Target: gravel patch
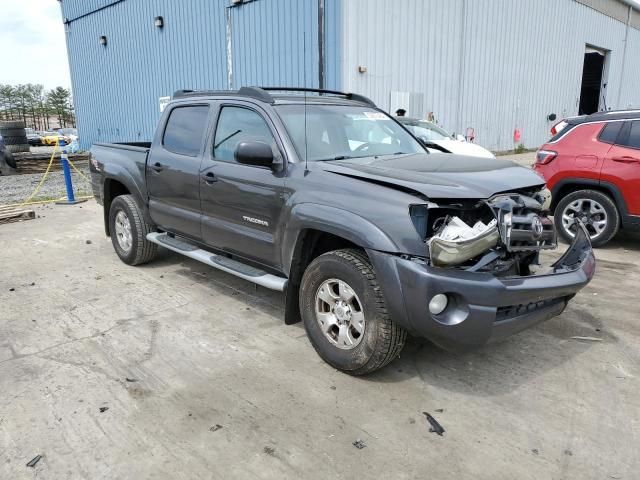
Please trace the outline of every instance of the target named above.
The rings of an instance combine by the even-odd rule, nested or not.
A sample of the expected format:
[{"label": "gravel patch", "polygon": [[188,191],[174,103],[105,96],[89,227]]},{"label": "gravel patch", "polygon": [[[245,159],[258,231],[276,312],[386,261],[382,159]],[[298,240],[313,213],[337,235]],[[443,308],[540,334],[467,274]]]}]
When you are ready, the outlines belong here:
[{"label": "gravel patch", "polygon": [[[0,176],[0,205],[14,204],[25,201],[31,194],[42,178],[43,174],[27,174],[23,175]],[[46,180],[35,197],[31,201],[55,199],[66,196],[66,191],[63,173],[58,170],[50,172]],[[72,180],[75,196],[91,195],[92,191],[91,184],[72,170]],[[90,179],[88,164],[84,167],[78,165],[78,169]]]}]

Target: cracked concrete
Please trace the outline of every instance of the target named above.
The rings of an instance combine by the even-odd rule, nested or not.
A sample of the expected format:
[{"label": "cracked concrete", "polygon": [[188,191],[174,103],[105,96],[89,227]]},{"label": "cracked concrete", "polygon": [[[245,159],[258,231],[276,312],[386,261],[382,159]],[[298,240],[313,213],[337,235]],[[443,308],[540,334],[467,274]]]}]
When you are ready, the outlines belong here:
[{"label": "cracked concrete", "polygon": [[[508,340],[462,356],[451,355],[413,338],[401,357],[384,370],[365,378],[353,378],[332,370],[315,355],[300,325],[284,326],[282,296],[167,252],[149,266],[129,267],[119,262],[103,232],[100,207],[91,202],[79,206],[38,208],[45,218],[0,226],[0,479],[46,479],[337,478],[577,479],[636,478],[640,465],[640,331],[636,290],[640,280],[640,249],[637,237],[623,237],[597,253],[599,264],[595,279],[574,301],[562,316]],[[422,412],[429,411],[447,430],[442,438],[430,433]],[[601,337],[601,343],[571,340],[571,336]],[[39,453],[44,456],[33,470],[25,464]],[[359,451],[352,445],[358,438],[367,446]]]}]

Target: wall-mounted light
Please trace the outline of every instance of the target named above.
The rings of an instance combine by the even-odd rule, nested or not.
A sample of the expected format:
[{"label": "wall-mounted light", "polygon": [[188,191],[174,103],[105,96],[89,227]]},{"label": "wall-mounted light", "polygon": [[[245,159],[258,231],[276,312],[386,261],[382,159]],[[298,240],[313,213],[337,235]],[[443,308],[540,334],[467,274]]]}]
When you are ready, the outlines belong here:
[{"label": "wall-mounted light", "polygon": [[104,46],[108,45],[107,44],[107,37],[103,35],[99,37],[99,43]]},{"label": "wall-mounted light", "polygon": [[162,16],[156,16],[154,19],[154,26],[158,28],[163,28],[164,26],[164,20]]},{"label": "wall-mounted light", "polygon": [[363,74],[367,72],[367,67],[365,66],[358,66],[358,70],[357,68],[358,73]]}]

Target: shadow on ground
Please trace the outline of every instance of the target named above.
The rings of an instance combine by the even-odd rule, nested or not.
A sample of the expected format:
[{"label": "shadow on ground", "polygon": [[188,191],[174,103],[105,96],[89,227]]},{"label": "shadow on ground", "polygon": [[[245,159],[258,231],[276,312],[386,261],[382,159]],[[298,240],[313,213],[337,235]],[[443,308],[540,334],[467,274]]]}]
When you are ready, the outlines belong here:
[{"label": "shadow on ground", "polygon": [[[490,344],[478,350],[463,354],[455,354],[444,351],[427,340],[410,336],[401,356],[385,368],[366,377],[361,377],[362,381],[385,383],[403,382],[417,377],[427,384],[448,390],[476,396],[495,396],[510,392],[563,363],[578,357],[594,345],[590,342],[573,340],[572,336],[598,336],[605,342],[617,342],[617,338],[605,332],[601,321],[579,305],[572,303],[561,316],[503,341]],[[277,322],[282,321],[281,328],[298,328],[302,336],[305,331],[301,323],[291,326],[284,326],[284,297],[282,293],[270,291],[171,252],[164,251],[154,263],[155,268],[164,265],[169,266],[178,262],[183,266],[174,272],[209,290],[212,296],[242,297],[250,307],[274,318],[274,326],[278,327]]]}]

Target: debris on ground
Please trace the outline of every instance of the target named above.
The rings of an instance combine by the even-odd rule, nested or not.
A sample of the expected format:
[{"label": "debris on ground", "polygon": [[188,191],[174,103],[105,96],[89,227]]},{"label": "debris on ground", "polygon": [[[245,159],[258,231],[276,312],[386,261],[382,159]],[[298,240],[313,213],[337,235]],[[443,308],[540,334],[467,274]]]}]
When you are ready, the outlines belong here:
[{"label": "debris on ground", "polygon": [[223,428],[223,426],[218,424],[216,424],[209,428],[209,430],[212,432],[214,432]]},{"label": "debris on ground", "polygon": [[103,413],[110,409],[109,408],[108,406],[104,406],[99,408],[100,413]]},{"label": "debris on ground", "polygon": [[125,376],[125,381],[127,382],[134,383],[132,382],[137,382],[138,380],[134,378],[126,377]]},{"label": "debris on ground", "polygon": [[269,446],[265,446],[263,450],[263,452],[267,454],[272,456],[275,454],[275,450],[274,448]]},{"label": "debris on ground", "polygon": [[443,413],[444,411],[444,409],[441,408],[433,410],[437,413]]},{"label": "debris on ground", "polygon": [[537,449],[533,449],[531,450],[533,454],[537,455],[539,454],[539,450]]},{"label": "debris on ground", "polygon": [[85,243],[88,245],[92,244],[92,241],[88,239],[87,239]]},{"label": "debris on ground", "polygon": [[442,436],[445,431],[443,427],[439,424],[435,418],[428,413],[427,412],[423,412],[423,413],[426,417],[427,421],[429,422],[430,426],[429,432],[435,433],[441,436]]},{"label": "debris on ground", "polygon": [[366,447],[366,446],[365,442],[360,439],[357,439],[357,440],[353,442],[353,446],[354,446],[358,449],[362,449]]},{"label": "debris on ground", "polygon": [[603,339],[595,337],[585,336],[572,336],[571,339],[583,341],[589,341],[598,342],[603,341]]},{"label": "debris on ground", "polygon": [[14,292],[15,290],[14,286],[13,288],[12,286],[9,290],[10,292]]},{"label": "debris on ground", "polygon": [[42,456],[40,454],[36,456],[25,465],[28,467],[34,468],[37,463],[41,460]]}]

